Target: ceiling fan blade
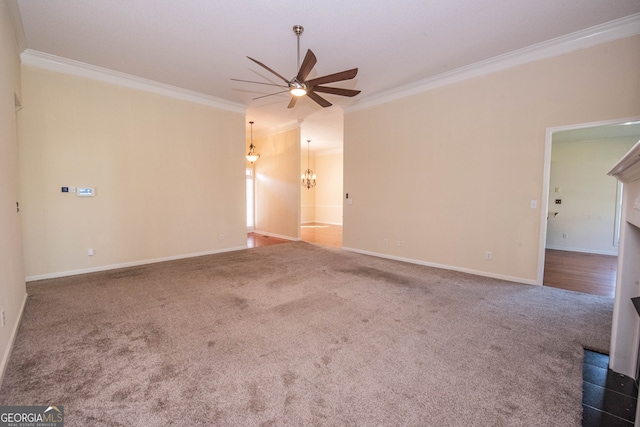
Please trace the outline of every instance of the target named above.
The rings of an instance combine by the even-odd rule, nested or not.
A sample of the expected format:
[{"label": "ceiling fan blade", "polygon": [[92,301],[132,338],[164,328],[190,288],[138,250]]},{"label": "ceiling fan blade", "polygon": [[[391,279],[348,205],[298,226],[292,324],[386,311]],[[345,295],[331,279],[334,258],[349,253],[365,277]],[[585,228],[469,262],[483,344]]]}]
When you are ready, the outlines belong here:
[{"label": "ceiling fan blade", "polygon": [[323,98],[319,95],[312,91],[308,91],[306,95],[317,103],[323,107],[328,107],[332,105],[330,102]]},{"label": "ceiling fan blade", "polygon": [[296,78],[299,82],[303,83],[315,65],[317,61],[316,57],[313,52],[309,49],[306,54],[302,64]]},{"label": "ceiling fan blade", "polygon": [[289,104],[288,104],[287,108],[293,108],[295,105],[299,97],[293,96],[292,97]]},{"label": "ceiling fan blade", "polygon": [[265,95],[254,98],[252,99],[255,100],[271,96],[287,92],[289,92],[289,90],[284,90],[286,91],[282,91]]},{"label": "ceiling fan blade", "polygon": [[267,66],[259,61],[247,56],[247,58],[251,60],[267,70],[277,76],[284,81],[288,86],[289,81],[285,78]]},{"label": "ceiling fan blade", "polygon": [[274,86],[287,88],[289,86],[280,85],[271,83],[261,82],[252,81],[239,79],[232,78],[229,80],[235,81],[251,83],[258,84]]},{"label": "ceiling fan blade", "polygon": [[326,93],[343,96],[352,97],[357,95],[362,91],[340,88],[329,87],[323,86],[312,86],[312,90],[316,92],[321,92]]},{"label": "ceiling fan blade", "polygon": [[310,80],[306,82],[307,86],[314,86],[326,83],[330,83],[340,81],[352,79],[357,75],[358,67],[353,69],[347,70],[333,74],[320,77]]}]

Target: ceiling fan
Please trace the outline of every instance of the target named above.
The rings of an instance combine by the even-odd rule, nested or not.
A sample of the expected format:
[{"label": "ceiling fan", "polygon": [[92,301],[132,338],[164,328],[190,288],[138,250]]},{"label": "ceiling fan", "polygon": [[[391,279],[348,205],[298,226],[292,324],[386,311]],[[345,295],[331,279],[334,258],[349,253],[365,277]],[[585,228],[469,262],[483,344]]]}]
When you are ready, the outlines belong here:
[{"label": "ceiling fan", "polygon": [[259,61],[250,57],[246,57],[282,80],[285,84],[277,84],[236,79],[230,80],[259,84],[281,87],[286,89],[282,91],[254,98],[254,100],[286,92],[291,93],[292,97],[287,108],[293,108],[299,98],[305,95],[323,107],[328,107],[332,105],[331,103],[316,93],[318,92],[350,97],[358,95],[361,91],[356,90],[323,86],[323,84],[337,82],[352,79],[357,75],[358,68],[355,68],[309,80],[305,80],[315,65],[317,61],[315,54],[310,50],[308,50],[301,65],[300,64],[300,36],[305,29],[299,25],[294,25],[293,30],[297,37],[298,57],[298,72],[296,76],[289,80]]}]

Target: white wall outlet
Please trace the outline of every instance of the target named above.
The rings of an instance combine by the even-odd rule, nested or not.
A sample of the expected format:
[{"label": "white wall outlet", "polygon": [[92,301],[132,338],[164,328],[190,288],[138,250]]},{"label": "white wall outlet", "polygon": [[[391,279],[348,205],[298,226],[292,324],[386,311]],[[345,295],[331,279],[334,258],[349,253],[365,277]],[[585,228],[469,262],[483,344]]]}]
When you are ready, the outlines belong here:
[{"label": "white wall outlet", "polygon": [[538,203],[538,201],[536,200],[531,200],[530,203],[530,208],[533,209],[537,209]]},{"label": "white wall outlet", "polygon": [[562,233],[562,238],[564,239],[568,238],[568,233]]},{"label": "white wall outlet", "polygon": [[220,233],[222,234],[219,234],[219,241],[223,241],[224,239],[224,234]]},{"label": "white wall outlet", "polygon": [[87,252],[88,256],[93,256],[94,254],[94,250],[93,248],[89,248]]},{"label": "white wall outlet", "polygon": [[491,251],[487,251],[485,257],[488,260],[492,260],[492,253]]},{"label": "white wall outlet", "polygon": [[387,238],[384,238],[383,240],[383,244],[386,245],[388,245],[389,242]]}]

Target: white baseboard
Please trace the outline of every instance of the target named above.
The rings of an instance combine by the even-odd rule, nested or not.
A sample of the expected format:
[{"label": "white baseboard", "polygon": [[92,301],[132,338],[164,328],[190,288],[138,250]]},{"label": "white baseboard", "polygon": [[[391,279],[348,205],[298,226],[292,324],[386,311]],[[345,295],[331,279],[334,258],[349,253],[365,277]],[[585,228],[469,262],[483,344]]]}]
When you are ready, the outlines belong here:
[{"label": "white baseboard", "polygon": [[8,345],[0,363],[0,385],[3,383],[4,376],[15,342],[26,304],[28,296],[29,295],[25,293],[25,294],[21,308],[11,334]]},{"label": "white baseboard", "polygon": [[130,267],[156,263],[196,257],[239,250],[246,249],[248,245],[241,246],[210,251],[158,258],[109,265],[90,268],[59,272],[40,275],[28,276],[24,279],[28,282],[47,279],[65,277],[75,275],[97,272]]},{"label": "white baseboard", "polygon": [[407,258],[372,252],[346,247],[342,247],[343,250],[349,251],[372,256],[400,261],[420,265],[465,273],[502,280],[523,284],[540,286],[536,280],[522,278],[502,275],[464,268],[440,264]]},{"label": "white baseboard", "polygon": [[618,251],[595,250],[579,248],[563,247],[559,246],[547,245],[546,249],[566,251],[592,254],[607,255],[618,256]]},{"label": "white baseboard", "polygon": [[296,241],[300,241],[301,239],[300,238],[282,235],[277,234],[258,230],[254,230],[254,233],[270,237],[274,237],[287,240]]}]

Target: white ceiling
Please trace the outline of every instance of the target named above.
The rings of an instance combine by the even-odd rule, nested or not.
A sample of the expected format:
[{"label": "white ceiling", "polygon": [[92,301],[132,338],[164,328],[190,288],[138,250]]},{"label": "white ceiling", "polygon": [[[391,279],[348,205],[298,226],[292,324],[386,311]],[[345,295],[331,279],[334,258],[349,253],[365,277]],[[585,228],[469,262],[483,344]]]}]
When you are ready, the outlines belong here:
[{"label": "white ceiling", "polygon": [[[400,1],[366,0],[215,0],[120,0],[98,1],[76,0],[16,0],[20,12],[26,48],[198,92],[247,107],[247,121],[254,120],[254,135],[303,119],[303,140],[311,139],[316,148],[328,148],[342,142],[342,130],[331,129],[341,120],[342,109],[369,97],[484,60],[640,12],[640,0],[406,0]],[[309,99],[300,100],[294,109],[286,109],[289,95],[284,94],[253,100],[278,88],[234,81],[229,78],[279,83],[273,76],[245,57],[250,55],[288,78],[295,76],[297,59],[296,36],[291,29],[298,23],[306,28],[300,39],[302,54],[308,49],[313,50],[319,60],[310,78],[359,67],[358,77],[350,81],[331,84],[363,91],[355,98],[325,95],[335,106],[324,110]]]}]

